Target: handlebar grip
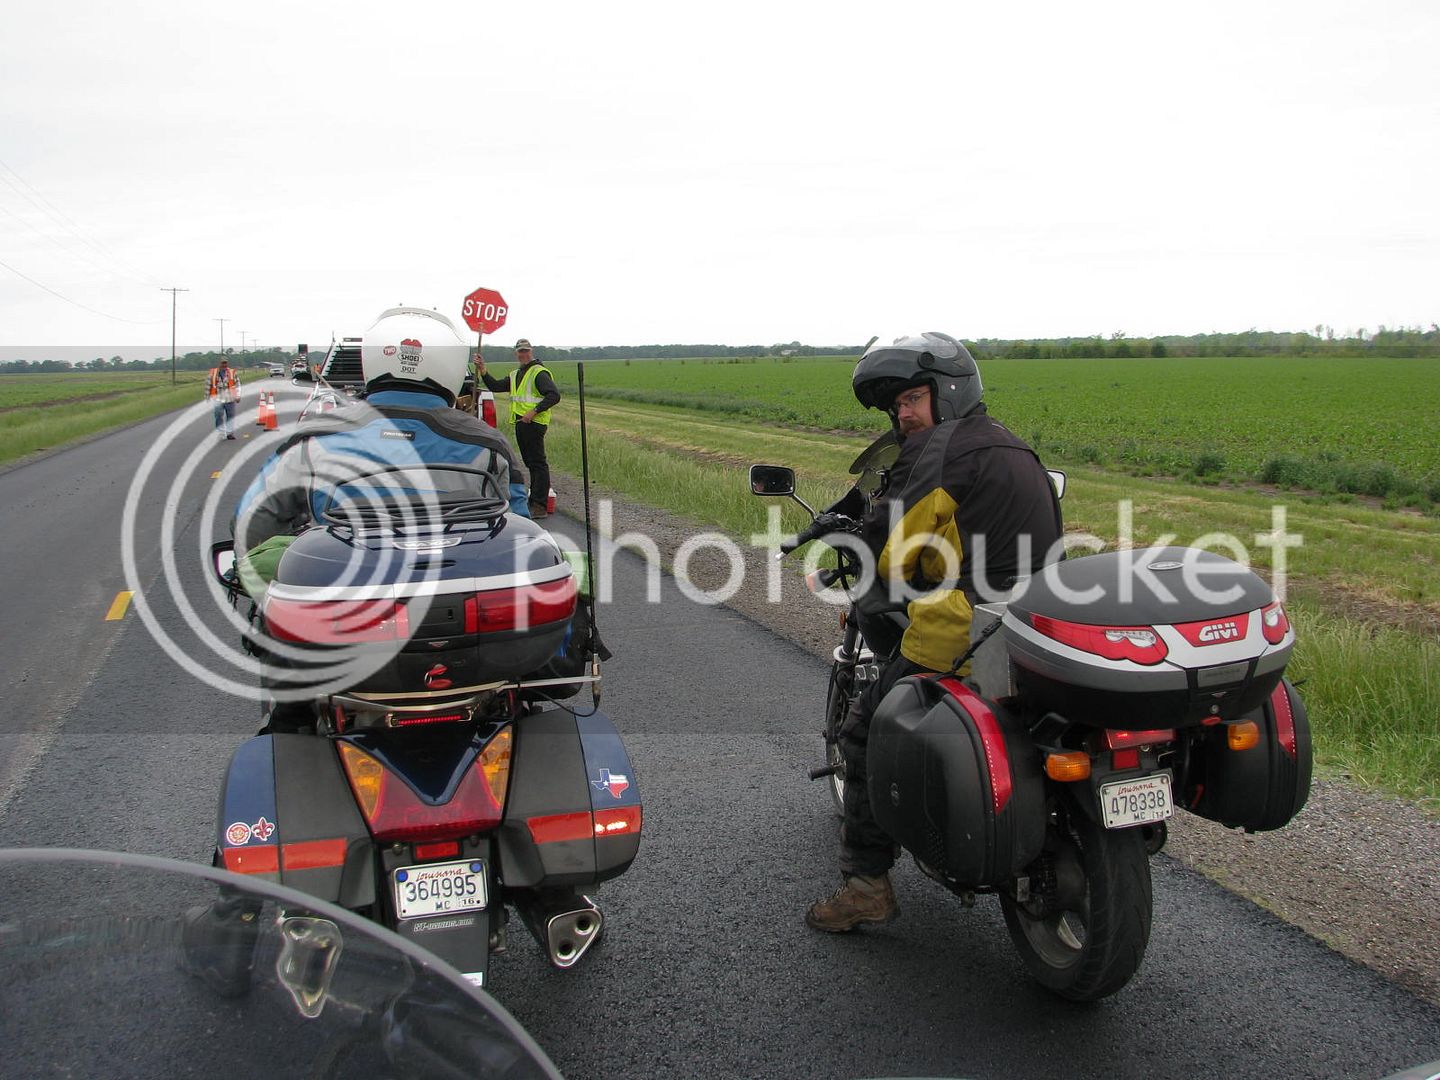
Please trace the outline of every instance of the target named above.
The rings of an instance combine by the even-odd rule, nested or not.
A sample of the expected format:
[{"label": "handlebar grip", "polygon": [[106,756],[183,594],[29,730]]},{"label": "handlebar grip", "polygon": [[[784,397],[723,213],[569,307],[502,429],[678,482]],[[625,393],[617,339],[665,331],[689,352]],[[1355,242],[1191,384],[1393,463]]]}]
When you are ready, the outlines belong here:
[{"label": "handlebar grip", "polygon": [[815,539],[821,535],[823,529],[821,519],[817,519],[799,533],[793,543],[782,543],[779,550],[783,554],[788,554],[807,543]]}]

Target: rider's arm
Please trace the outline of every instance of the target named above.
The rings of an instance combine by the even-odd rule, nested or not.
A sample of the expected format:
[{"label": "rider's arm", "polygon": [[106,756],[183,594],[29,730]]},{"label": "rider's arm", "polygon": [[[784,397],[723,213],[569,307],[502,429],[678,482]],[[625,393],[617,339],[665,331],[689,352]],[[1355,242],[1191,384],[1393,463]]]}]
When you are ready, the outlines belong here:
[{"label": "rider's arm", "polygon": [[247,552],[271,537],[296,533],[311,519],[308,498],[311,476],[308,458],[307,441],[301,441],[271,458],[243,495],[231,525],[239,551]]}]

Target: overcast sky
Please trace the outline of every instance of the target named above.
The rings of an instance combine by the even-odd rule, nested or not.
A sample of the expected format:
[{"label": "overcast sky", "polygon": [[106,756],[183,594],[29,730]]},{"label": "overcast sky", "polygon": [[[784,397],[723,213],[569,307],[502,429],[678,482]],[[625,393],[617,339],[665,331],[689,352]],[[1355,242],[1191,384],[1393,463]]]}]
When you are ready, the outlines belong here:
[{"label": "overcast sky", "polygon": [[677,343],[850,343],[928,328],[967,338],[1378,327],[1440,321],[1440,5],[1428,0],[1027,3],[553,2],[191,4],[73,0],[7,6],[0,61],[0,346],[148,347],[169,354],[171,297],[160,288],[179,285],[179,347],[206,347],[245,341],[287,347],[360,332],[386,305],[424,304],[458,317],[462,296],[479,285],[500,289],[513,311],[496,345],[524,336],[549,345]]}]

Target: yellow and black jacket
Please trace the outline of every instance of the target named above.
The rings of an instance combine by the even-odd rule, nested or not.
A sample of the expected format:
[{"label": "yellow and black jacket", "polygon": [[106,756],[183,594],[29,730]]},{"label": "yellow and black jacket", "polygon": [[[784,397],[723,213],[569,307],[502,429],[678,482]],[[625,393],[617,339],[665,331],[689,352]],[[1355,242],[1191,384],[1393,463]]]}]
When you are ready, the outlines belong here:
[{"label": "yellow and black jacket", "polygon": [[908,604],[910,623],[901,643],[902,655],[930,671],[946,671],[968,647],[972,607],[985,593],[1008,589],[1016,578],[1030,574],[1058,555],[1063,528],[1059,505],[1048,477],[1035,451],[981,408],[968,416],[907,436],[891,474],[887,497],[877,507],[872,523],[884,537],[877,568],[882,582],[899,582],[926,592]]}]

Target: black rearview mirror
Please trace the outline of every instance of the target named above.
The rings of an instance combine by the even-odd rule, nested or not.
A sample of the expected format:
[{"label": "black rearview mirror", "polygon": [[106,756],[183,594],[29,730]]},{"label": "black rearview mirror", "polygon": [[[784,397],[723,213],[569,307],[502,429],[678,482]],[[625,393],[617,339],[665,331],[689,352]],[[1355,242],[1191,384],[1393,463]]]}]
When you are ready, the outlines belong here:
[{"label": "black rearview mirror", "polygon": [[755,464],[751,466],[749,474],[752,494],[763,496],[793,496],[795,492],[795,474],[792,468],[781,466]]}]

